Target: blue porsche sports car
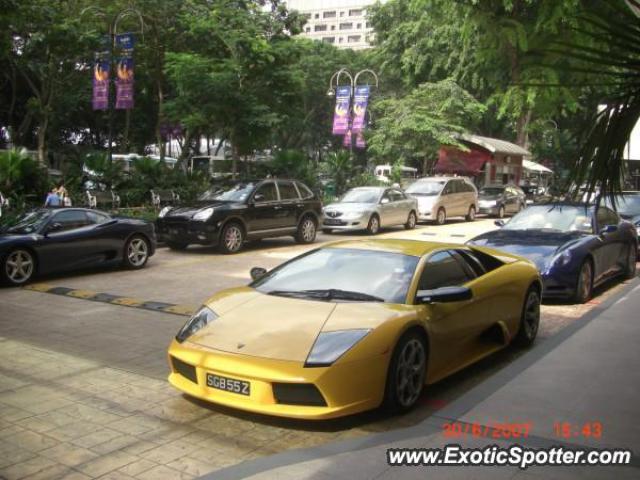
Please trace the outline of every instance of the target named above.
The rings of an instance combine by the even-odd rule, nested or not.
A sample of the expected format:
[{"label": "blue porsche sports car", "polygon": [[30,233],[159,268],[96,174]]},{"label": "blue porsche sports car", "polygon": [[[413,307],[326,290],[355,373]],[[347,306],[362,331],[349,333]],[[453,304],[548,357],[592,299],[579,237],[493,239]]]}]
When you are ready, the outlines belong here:
[{"label": "blue porsche sports car", "polygon": [[542,275],[544,286],[543,297],[571,299],[578,303],[584,303],[590,298],[594,287],[616,275],[635,276],[638,248],[636,228],[633,224],[620,218],[618,214],[609,208],[602,206],[596,211],[596,206],[570,203],[549,203],[529,207],[519,213],[498,230],[488,232],[469,240],[467,244],[492,247],[522,256],[534,262]]}]

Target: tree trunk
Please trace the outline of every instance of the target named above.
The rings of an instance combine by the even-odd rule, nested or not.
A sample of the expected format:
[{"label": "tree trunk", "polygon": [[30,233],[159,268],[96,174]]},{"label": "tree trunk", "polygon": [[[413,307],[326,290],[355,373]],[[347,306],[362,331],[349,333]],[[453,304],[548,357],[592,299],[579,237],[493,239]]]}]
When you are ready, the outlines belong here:
[{"label": "tree trunk", "polygon": [[527,111],[522,113],[518,119],[516,127],[517,132],[516,143],[526,149],[528,149],[529,140],[528,129],[530,122],[532,114],[531,109],[527,109]]},{"label": "tree trunk", "polygon": [[236,180],[237,176],[237,171],[239,155],[238,148],[236,140],[236,136],[232,133],[230,136],[231,145],[232,159],[232,179]]},{"label": "tree trunk", "polygon": [[46,165],[48,164],[47,159],[46,136],[48,125],[48,114],[45,114],[43,119],[38,127],[37,138],[37,150],[38,160],[41,164]]}]

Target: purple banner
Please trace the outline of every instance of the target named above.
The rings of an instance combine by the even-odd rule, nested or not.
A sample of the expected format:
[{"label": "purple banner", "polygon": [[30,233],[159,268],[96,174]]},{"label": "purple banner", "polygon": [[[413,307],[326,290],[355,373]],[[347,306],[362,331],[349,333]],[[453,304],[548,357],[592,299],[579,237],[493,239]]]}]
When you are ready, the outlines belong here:
[{"label": "purple banner", "polygon": [[349,127],[350,106],[351,92],[351,86],[338,86],[336,89],[336,102],[334,114],[333,128],[332,133],[335,135],[344,135],[347,131]]},{"label": "purple banner", "polygon": [[365,119],[369,95],[370,90],[369,85],[363,85],[361,86],[356,86],[354,95],[353,120],[352,129],[353,133],[358,133],[365,129]]},{"label": "purple banner", "polygon": [[108,109],[109,101],[109,89],[110,63],[105,60],[100,60],[95,63],[93,71],[93,86],[92,105],[94,110],[104,110]]},{"label": "purple banner", "polygon": [[117,63],[116,96],[116,109],[132,109],[134,104],[134,81],[133,58],[119,58]]},{"label": "purple banner", "polygon": [[360,149],[362,149],[366,148],[366,142],[364,137],[362,131],[360,131],[356,133],[356,137],[355,146]]}]

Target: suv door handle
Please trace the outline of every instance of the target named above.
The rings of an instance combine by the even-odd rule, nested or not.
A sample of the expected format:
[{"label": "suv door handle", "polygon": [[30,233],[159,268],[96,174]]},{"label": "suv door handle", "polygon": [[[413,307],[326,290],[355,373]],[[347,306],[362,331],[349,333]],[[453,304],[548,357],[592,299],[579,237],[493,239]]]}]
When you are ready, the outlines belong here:
[{"label": "suv door handle", "polygon": [[282,207],[278,205],[277,205],[273,207],[275,211],[276,210],[280,210]]}]

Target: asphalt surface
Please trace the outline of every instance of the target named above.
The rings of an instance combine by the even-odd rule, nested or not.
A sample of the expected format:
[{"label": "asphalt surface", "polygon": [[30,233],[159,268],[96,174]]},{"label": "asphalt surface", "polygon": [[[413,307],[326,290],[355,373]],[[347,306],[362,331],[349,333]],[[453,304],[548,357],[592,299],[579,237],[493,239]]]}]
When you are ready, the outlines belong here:
[{"label": "asphalt surface", "polygon": [[[166,347],[185,320],[186,311],[170,313],[136,308],[123,304],[102,303],[82,298],[85,291],[156,304],[174,304],[194,309],[218,290],[248,283],[250,267],[259,266],[269,269],[296,255],[330,241],[367,237],[362,234],[319,235],[317,243],[305,246],[296,245],[291,238],[273,239],[252,243],[240,254],[228,256],[207,247],[192,247],[182,253],[160,248],[143,271],[95,270],[38,279],[31,289],[0,289],[0,438],[9,439],[9,448],[0,451],[0,477],[21,478],[49,471],[43,478],[57,478],[53,471],[82,478],[96,478],[106,474],[122,478],[191,478],[239,462],[292,449],[416,425],[510,363],[521,354],[516,349],[505,350],[429,388],[419,408],[402,417],[388,417],[376,411],[324,423],[292,421],[242,413],[188,399],[167,385]],[[480,219],[475,222],[452,221],[444,226],[420,226],[412,232],[399,228],[384,231],[379,237],[404,238],[460,242],[495,227],[492,220]],[[620,282],[613,282],[600,290],[589,305],[544,305],[538,343],[542,344],[622,287]],[[119,416],[131,425],[118,429],[94,420],[107,414]],[[74,412],[92,410],[83,424],[70,429],[65,423]],[[48,287],[80,292],[77,296],[65,296],[37,291],[38,283]],[[87,421],[96,431],[86,432]]]}]

